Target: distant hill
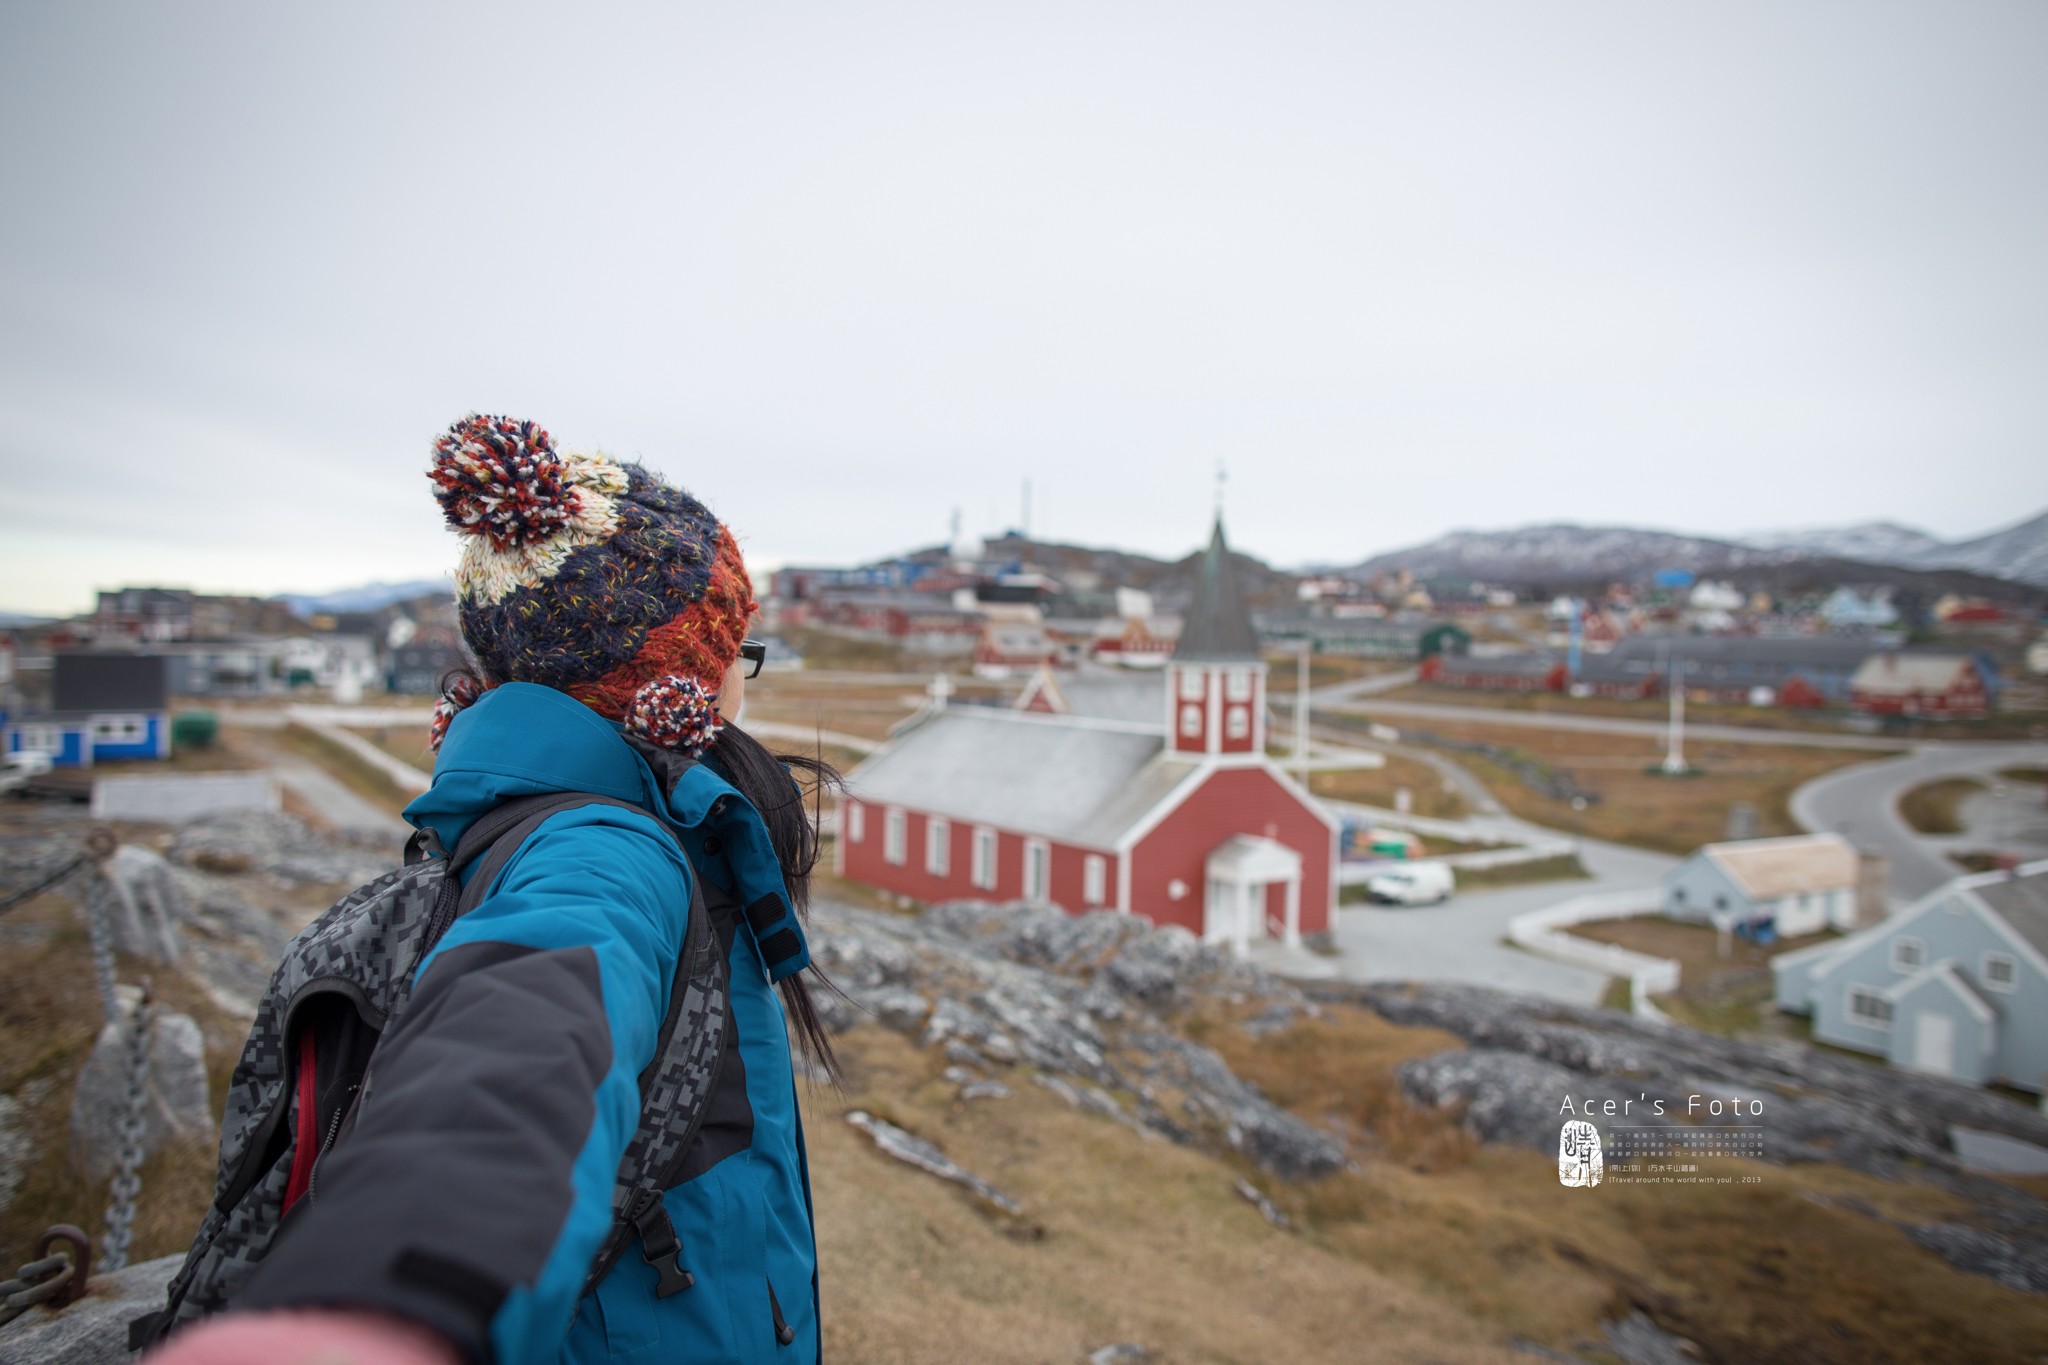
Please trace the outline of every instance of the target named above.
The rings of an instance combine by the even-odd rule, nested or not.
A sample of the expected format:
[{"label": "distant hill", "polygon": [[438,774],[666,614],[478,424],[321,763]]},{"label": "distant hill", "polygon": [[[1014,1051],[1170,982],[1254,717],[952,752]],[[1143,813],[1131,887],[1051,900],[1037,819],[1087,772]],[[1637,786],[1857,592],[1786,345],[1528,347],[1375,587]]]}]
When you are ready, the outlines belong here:
[{"label": "distant hill", "polygon": [[1876,522],[1845,527],[1771,533],[1745,538],[1744,543],[1760,548],[1923,569],[1951,568],[2048,587],[2048,511],[2013,526],[1965,541],[1947,542],[1917,530],[1892,523]]},{"label": "distant hill", "polygon": [[372,612],[390,604],[428,596],[448,596],[454,591],[446,578],[400,582],[379,582],[317,594],[285,595],[279,599],[288,604],[294,614],[303,618],[318,614],[340,614]]},{"label": "distant hill", "polygon": [[[1185,608],[1192,596],[1201,546],[1179,560],[1168,561],[1129,551],[1033,540],[1012,533],[984,542],[985,561],[1036,566],[1058,578],[1076,598],[1119,585],[1151,592],[1160,611],[1176,612]],[[1298,575],[1278,569],[1254,557],[1232,551],[1246,601],[1254,607],[1271,607],[1293,602]],[[929,547],[904,556],[912,561],[935,562],[948,557],[945,547]]]},{"label": "distant hill", "polygon": [[46,616],[8,611],[0,611],[0,629],[26,627],[44,624],[54,619]]},{"label": "distant hill", "polygon": [[1755,580],[1888,583],[1923,590],[1973,593],[2008,600],[2032,599],[2048,584],[2048,512],[2020,524],[1970,541],[1946,542],[1908,527],[1883,522],[1756,535],[1737,541],[1633,528],[1552,524],[1499,531],[1455,531],[1420,545],[1378,555],[1339,572],[1361,578],[1402,568],[1424,577],[1468,578],[1508,584],[1638,581],[1664,569]]}]

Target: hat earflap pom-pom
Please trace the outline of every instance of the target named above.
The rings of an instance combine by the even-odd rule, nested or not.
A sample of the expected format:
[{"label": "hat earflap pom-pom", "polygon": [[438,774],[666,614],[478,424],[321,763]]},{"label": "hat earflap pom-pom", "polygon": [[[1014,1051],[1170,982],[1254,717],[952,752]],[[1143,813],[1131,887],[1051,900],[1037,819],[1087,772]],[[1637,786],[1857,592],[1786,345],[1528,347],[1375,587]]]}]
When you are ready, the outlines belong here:
[{"label": "hat earflap pom-pom", "polygon": [[473,414],[451,425],[436,441],[429,475],[448,524],[461,533],[482,537],[501,550],[515,549],[545,540],[558,533],[580,510],[580,496],[548,432],[534,421]]},{"label": "hat earflap pom-pom", "polygon": [[484,689],[474,677],[460,676],[452,681],[436,705],[430,722],[428,740],[430,750],[438,755],[454,717],[477,700]]},{"label": "hat earflap pom-pom", "polygon": [[624,718],[625,726],[663,748],[694,758],[700,757],[723,727],[715,706],[718,695],[705,689],[695,678],[670,674],[643,685],[635,694]]}]

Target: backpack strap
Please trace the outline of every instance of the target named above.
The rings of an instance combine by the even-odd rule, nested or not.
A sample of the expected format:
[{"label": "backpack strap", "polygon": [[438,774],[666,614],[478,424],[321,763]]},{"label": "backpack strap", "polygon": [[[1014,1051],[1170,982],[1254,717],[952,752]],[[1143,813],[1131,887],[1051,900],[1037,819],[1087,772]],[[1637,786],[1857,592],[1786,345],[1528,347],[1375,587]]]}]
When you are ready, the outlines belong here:
[{"label": "backpack strap", "polygon": [[[733,1035],[727,963],[709,916],[698,870],[690,863],[691,898],[683,941],[653,1057],[638,1078],[641,1103],[636,1129],[625,1149],[615,1178],[611,1224],[582,1290],[589,1294],[619,1260],[634,1234],[640,1238],[643,1258],[658,1272],[657,1296],[664,1297],[692,1286],[695,1277],[681,1264],[683,1248],[660,1196],[676,1180],[700,1129]],[[644,806],[586,793],[550,793],[508,801],[476,820],[449,856],[448,878],[451,883],[474,861],[449,920],[473,910],[528,837],[553,814],[594,805],[611,805],[646,814]],[[674,839],[674,831],[657,816],[657,824]]]}]

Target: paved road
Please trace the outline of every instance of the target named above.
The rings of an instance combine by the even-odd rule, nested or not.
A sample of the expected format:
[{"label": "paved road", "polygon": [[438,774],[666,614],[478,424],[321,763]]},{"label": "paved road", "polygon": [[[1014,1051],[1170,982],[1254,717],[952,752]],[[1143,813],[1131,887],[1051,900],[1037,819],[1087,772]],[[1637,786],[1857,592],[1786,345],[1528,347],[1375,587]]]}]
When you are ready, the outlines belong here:
[{"label": "paved road", "polygon": [[1614,890],[1651,885],[1677,860],[1665,856],[1594,841],[1581,841],[1581,860],[1594,875],[1592,881],[1557,881],[1458,895],[1442,906],[1406,908],[1365,906],[1339,908],[1336,936],[1342,956],[1334,961],[1336,975],[1355,980],[1415,979],[1462,982],[1538,995],[1577,1005],[1597,1005],[1606,991],[1606,974],[1541,958],[1504,942],[1511,918],[1592,890]]},{"label": "paved road", "polygon": [[[1322,709],[1396,719],[1430,720],[1517,728],[1548,729],[1661,738],[1668,732],[1665,722],[1596,716],[1583,716],[1460,705],[1355,698],[1347,701],[1317,703]],[[1914,741],[1865,735],[1722,725],[1686,724],[1686,738],[1738,743],[1891,752],[1913,745]]]},{"label": "paved road", "polygon": [[1884,853],[1891,859],[1891,893],[1900,903],[1918,899],[1959,874],[1959,869],[1943,855],[1943,844],[1921,836],[1898,817],[1896,800],[1914,786],[1941,778],[1966,775],[1988,776],[2003,767],[2048,764],[2048,746],[2019,743],[1942,743],[1897,758],[1839,769],[1805,784],[1794,793],[1789,806],[1794,819],[1810,830],[1837,832],[1867,851]]}]

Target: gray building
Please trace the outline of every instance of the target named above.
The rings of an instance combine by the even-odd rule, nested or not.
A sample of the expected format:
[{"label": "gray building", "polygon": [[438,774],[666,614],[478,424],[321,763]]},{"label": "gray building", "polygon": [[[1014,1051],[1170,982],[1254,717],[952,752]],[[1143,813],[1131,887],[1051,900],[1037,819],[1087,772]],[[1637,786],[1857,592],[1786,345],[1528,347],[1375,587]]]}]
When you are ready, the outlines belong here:
[{"label": "gray building", "polygon": [[1811,1015],[1814,1039],[1883,1057],[1893,1065],[1973,1083],[2001,1082],[2038,1093],[2048,1090],[2048,859],[2021,868],[1958,878],[1890,920],[1843,940],[1781,955],[1773,963],[1777,1004],[1781,1010]]},{"label": "gray building", "polygon": [[1856,925],[1860,862],[1856,849],[1840,835],[1824,834],[1723,842],[1704,846],[1662,878],[1664,913],[1675,919],[1712,924],[1723,932],[1743,923],[1771,922],[1780,937],[1798,937],[1827,929],[1848,930]]}]

